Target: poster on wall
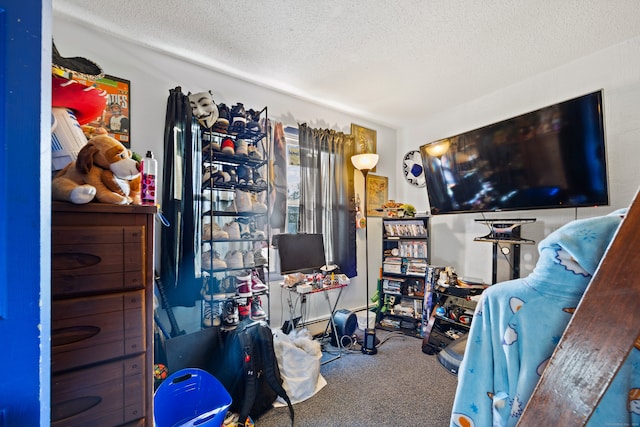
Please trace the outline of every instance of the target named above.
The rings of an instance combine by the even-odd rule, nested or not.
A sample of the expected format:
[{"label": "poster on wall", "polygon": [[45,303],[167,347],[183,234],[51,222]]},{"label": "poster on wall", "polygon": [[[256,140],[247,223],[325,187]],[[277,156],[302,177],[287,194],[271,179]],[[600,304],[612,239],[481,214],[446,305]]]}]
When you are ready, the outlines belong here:
[{"label": "poster on wall", "polygon": [[94,81],[87,80],[77,77],[72,77],[77,81],[87,86],[92,86],[104,90],[108,93],[108,98],[106,106],[100,117],[86,125],[87,126],[96,128],[101,127],[107,130],[108,134],[119,141],[128,148],[131,148],[130,129],[130,108],[131,104],[130,87],[130,81],[105,74],[104,78]]},{"label": "poster on wall", "polygon": [[383,216],[382,207],[387,202],[388,196],[388,177],[368,174],[366,178],[367,204],[366,208],[367,216]]},{"label": "poster on wall", "polygon": [[[355,142],[355,150],[356,154],[377,153],[377,138],[376,131],[371,129],[366,128],[356,124],[352,123],[351,126],[351,134],[354,138]],[[371,172],[376,172],[376,167],[371,169]]]}]

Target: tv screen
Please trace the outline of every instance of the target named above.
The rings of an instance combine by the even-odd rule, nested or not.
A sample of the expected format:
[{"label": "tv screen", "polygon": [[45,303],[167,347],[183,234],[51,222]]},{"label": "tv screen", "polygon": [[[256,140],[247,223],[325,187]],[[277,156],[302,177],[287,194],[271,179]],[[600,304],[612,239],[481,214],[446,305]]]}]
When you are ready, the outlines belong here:
[{"label": "tv screen", "polygon": [[300,233],[298,234],[279,234],[277,240],[278,250],[280,261],[280,271],[282,275],[297,272],[309,272],[318,271],[326,264],[323,239],[323,234],[310,234]]},{"label": "tv screen", "polygon": [[556,104],[484,127],[420,146],[432,215],[455,213],[594,206],[609,204],[605,147],[605,138],[601,90],[580,97]]}]

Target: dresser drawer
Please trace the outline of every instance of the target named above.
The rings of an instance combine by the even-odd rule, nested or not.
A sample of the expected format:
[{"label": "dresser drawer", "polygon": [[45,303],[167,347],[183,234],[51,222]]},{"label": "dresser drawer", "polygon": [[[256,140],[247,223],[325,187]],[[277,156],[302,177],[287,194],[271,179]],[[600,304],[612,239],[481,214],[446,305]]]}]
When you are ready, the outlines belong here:
[{"label": "dresser drawer", "polygon": [[52,358],[51,369],[53,373],[111,359],[145,352],[145,296],[143,290],[136,291],[54,301],[52,305]]},{"label": "dresser drawer", "polygon": [[143,288],[145,281],[145,226],[55,226],[52,230],[52,297],[61,297],[100,292]]},{"label": "dresser drawer", "polygon": [[52,376],[51,395],[51,426],[62,427],[87,426],[96,427],[121,425],[145,417],[145,395],[147,391],[145,387],[145,355],[141,355],[129,358],[67,373]]}]

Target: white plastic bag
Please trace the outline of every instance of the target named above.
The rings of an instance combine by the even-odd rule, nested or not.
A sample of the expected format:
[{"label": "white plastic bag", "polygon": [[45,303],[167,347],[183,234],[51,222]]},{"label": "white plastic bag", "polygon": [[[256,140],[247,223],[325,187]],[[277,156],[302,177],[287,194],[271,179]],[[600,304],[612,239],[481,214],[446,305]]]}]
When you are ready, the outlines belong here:
[{"label": "white plastic bag", "polygon": [[[279,328],[272,329],[274,336],[274,349],[284,387],[292,403],[298,403],[311,397],[326,385],[326,381],[320,373],[320,362],[322,355],[320,343],[314,340],[306,329],[296,330],[291,331],[288,335],[283,333]],[[273,406],[282,406],[286,404],[279,396]]]}]

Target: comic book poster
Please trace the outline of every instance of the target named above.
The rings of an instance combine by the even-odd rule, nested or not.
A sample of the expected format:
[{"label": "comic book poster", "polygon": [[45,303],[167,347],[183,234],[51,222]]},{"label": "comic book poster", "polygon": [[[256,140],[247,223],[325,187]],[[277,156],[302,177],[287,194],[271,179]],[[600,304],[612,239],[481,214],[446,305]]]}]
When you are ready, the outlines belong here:
[{"label": "comic book poster", "polygon": [[89,127],[101,127],[106,129],[110,136],[116,139],[128,148],[131,148],[130,129],[130,107],[131,103],[130,90],[130,81],[105,74],[104,78],[94,81],[85,80],[74,76],[73,79],[87,86],[92,86],[104,90],[108,93],[108,99],[106,107],[101,116],[86,125]]}]

